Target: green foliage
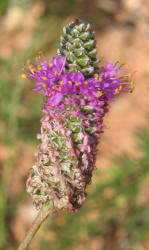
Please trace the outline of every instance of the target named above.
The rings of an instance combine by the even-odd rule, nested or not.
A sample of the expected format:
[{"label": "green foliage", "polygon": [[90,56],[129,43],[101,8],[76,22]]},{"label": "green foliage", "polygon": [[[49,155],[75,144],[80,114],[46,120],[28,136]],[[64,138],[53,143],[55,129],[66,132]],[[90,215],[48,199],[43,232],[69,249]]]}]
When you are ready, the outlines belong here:
[{"label": "green foliage", "polygon": [[9,0],[1,0],[0,3],[0,14],[4,12],[7,8],[9,5]]}]

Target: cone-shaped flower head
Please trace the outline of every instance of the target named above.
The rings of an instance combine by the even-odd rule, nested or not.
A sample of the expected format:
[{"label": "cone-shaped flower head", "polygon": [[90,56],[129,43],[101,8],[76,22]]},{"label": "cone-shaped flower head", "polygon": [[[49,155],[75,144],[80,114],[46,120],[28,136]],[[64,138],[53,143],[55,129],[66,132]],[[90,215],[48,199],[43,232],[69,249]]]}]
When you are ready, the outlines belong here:
[{"label": "cone-shaped flower head", "polygon": [[[132,92],[134,88],[134,84],[131,78],[131,74],[127,72],[127,66],[118,62],[115,63],[107,62],[105,66],[101,66],[95,74],[89,77],[85,75],[77,68],[76,72],[70,71],[71,64],[67,56],[53,57],[51,61],[47,60],[41,52],[34,62],[29,61],[21,77],[30,79],[38,83],[32,90],[37,91],[42,90],[44,96],[46,96],[46,101],[43,110],[44,115],[41,121],[41,132],[37,137],[41,142],[35,155],[36,161],[30,172],[27,182],[27,191],[31,196],[37,208],[40,208],[42,205],[51,201],[55,209],[60,209],[65,208],[74,211],[78,211],[86,197],[86,186],[90,183],[97,153],[97,145],[99,138],[99,134],[103,132],[104,127],[103,122],[103,118],[109,109],[109,102],[122,92]],[[82,22],[76,25],[84,25]]]},{"label": "cone-shaped flower head", "polygon": [[61,37],[60,47],[58,50],[58,55],[63,56],[67,59],[67,67],[68,67],[70,71],[81,72],[86,76],[90,76],[97,72],[98,70],[98,64],[99,60],[96,57],[96,49],[95,44],[94,33],[91,29],[91,28],[90,24],[85,24],[84,22],[77,19],[77,20],[69,24],[65,27],[63,29],[63,34]]}]

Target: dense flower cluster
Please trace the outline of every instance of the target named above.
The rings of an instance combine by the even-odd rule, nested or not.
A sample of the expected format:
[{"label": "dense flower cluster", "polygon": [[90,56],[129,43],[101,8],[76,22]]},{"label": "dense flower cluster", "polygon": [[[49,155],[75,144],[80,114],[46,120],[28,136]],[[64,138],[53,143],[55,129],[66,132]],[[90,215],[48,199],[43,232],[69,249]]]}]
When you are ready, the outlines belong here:
[{"label": "dense flower cluster", "polygon": [[[76,95],[79,96],[80,102],[84,103],[84,97],[88,100],[88,104],[98,110],[101,108],[100,101],[108,101],[113,99],[114,95],[118,95],[119,93],[124,92],[132,91],[134,88],[134,84],[131,78],[131,74],[126,72],[123,76],[120,72],[126,71],[126,66],[117,62],[113,65],[111,62],[107,62],[105,67],[101,67],[97,73],[92,78],[85,79],[84,75],[80,72],[70,72],[66,67],[66,59],[63,57],[53,57],[50,63],[45,58],[43,54],[40,54],[36,59],[36,63],[32,63],[29,59],[28,62],[28,66],[25,67],[24,74],[22,74],[22,78],[29,78],[37,82],[37,86],[33,88],[34,91],[38,91],[43,90],[43,94],[48,97],[48,105],[55,107],[60,104],[65,100],[67,102],[70,95],[71,95],[71,104],[72,102],[76,103]],[[61,108],[64,106],[62,104]]]},{"label": "dense flower cluster", "polygon": [[63,56],[55,57],[49,62],[41,52],[36,58],[35,62],[27,61],[27,66],[24,66],[22,77],[30,79],[38,83],[32,90],[37,91],[42,90],[46,100],[43,110],[44,116],[41,120],[41,133],[37,136],[41,141],[36,154],[36,161],[30,172],[27,182],[27,191],[31,196],[37,208],[41,208],[44,203],[52,200],[54,209],[60,209],[65,208],[71,211],[78,211],[86,197],[86,186],[90,183],[95,163],[97,148],[97,144],[99,139],[98,135],[103,132],[104,127],[103,122],[103,118],[109,109],[109,101],[114,99],[114,97],[122,92],[132,92],[134,88],[134,83],[131,79],[131,74],[126,72],[127,66],[118,62],[114,64],[107,62],[105,66],[100,68],[92,77],[86,77],[80,72],[70,72],[67,66],[67,61]]}]

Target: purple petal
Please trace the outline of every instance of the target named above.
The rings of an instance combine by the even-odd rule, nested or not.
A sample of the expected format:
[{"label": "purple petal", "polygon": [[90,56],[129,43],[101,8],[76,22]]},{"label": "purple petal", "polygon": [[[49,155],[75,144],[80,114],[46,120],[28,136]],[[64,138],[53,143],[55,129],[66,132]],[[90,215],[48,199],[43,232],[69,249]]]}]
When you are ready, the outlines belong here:
[{"label": "purple petal", "polygon": [[52,104],[50,105],[54,106],[58,105],[62,99],[63,96],[62,93],[56,93],[53,97],[51,101],[52,101]]},{"label": "purple petal", "polygon": [[39,91],[43,89],[43,86],[41,85],[39,85],[31,89],[34,91]]},{"label": "purple petal", "polygon": [[65,68],[66,60],[65,58],[60,56],[60,57],[57,58],[56,62],[56,66],[58,70],[59,73],[63,68],[64,66]]},{"label": "purple petal", "polygon": [[72,72],[68,73],[68,79],[72,81],[72,82],[76,82],[83,83],[84,81],[84,75],[80,72]]},{"label": "purple petal", "polygon": [[75,81],[78,82],[84,82],[84,75],[80,72],[76,72],[75,75]]}]

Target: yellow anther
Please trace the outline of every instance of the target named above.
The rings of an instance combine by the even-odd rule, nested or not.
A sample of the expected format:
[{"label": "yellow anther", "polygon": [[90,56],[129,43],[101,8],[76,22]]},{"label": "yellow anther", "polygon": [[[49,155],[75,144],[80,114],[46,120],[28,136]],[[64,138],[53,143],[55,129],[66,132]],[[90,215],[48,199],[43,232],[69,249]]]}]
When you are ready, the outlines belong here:
[{"label": "yellow anther", "polygon": [[98,91],[98,93],[97,91],[98,95],[102,96],[102,91]]},{"label": "yellow anther", "polygon": [[48,78],[44,76],[41,78],[44,80],[48,80]]},{"label": "yellow anther", "polygon": [[77,82],[75,82],[75,85],[78,86],[80,84]]},{"label": "yellow anther", "polygon": [[84,84],[87,85],[88,83],[88,81],[85,81]]},{"label": "yellow anther", "polygon": [[120,85],[119,90],[122,90],[123,86],[122,88],[122,85]]},{"label": "yellow anther", "polygon": [[35,61],[38,61],[40,58],[40,56],[36,56],[35,59]]},{"label": "yellow anther", "polygon": [[128,64],[124,63],[124,64],[128,70],[130,68]]},{"label": "yellow anther", "polygon": [[134,81],[131,81],[130,85],[131,83],[132,87],[134,85]]},{"label": "yellow anther", "polygon": [[68,81],[68,84],[72,85],[72,82],[70,81]]},{"label": "yellow anther", "polygon": [[52,89],[55,89],[56,88],[55,84],[53,87],[52,85]]},{"label": "yellow anther", "polygon": [[33,72],[36,71],[36,67],[35,69],[34,65],[29,65],[30,72],[31,71]]},{"label": "yellow anther", "polygon": [[98,78],[100,76],[97,74],[98,73],[94,74],[94,77]]},{"label": "yellow anther", "polygon": [[23,79],[27,78],[26,74],[22,74],[21,76]]},{"label": "yellow anther", "polygon": [[41,50],[40,49],[39,54],[42,54],[44,52]]},{"label": "yellow anther", "polygon": [[37,68],[39,71],[43,68],[39,65],[38,64]]},{"label": "yellow anther", "polygon": [[131,73],[129,73],[128,76],[129,80],[131,77]]},{"label": "yellow anther", "polygon": [[54,65],[51,63],[48,65],[51,67]]},{"label": "yellow anther", "polygon": [[118,87],[116,90],[115,88],[115,93],[117,94],[119,92]]},{"label": "yellow anther", "polygon": [[36,71],[36,68],[32,67],[30,67],[30,69],[32,72]]},{"label": "yellow anther", "polygon": [[23,66],[22,68],[20,69],[24,71],[25,70]]},{"label": "yellow anther", "polygon": [[134,89],[135,91],[135,86],[133,85],[131,90],[130,93],[133,93]]},{"label": "yellow anther", "polygon": [[100,83],[102,81],[102,77],[99,77],[98,80]]},{"label": "yellow anther", "polygon": [[58,74],[57,70],[54,74],[56,76]]},{"label": "yellow anther", "polygon": [[45,83],[41,85],[46,88],[48,86],[45,84]]},{"label": "yellow anther", "polygon": [[29,58],[27,61],[27,64],[30,64],[31,62],[31,60]]},{"label": "yellow anther", "polygon": [[62,89],[60,86],[59,89],[60,93]]},{"label": "yellow anther", "polygon": [[63,85],[64,83],[64,81],[62,81],[61,80],[60,85]]}]

